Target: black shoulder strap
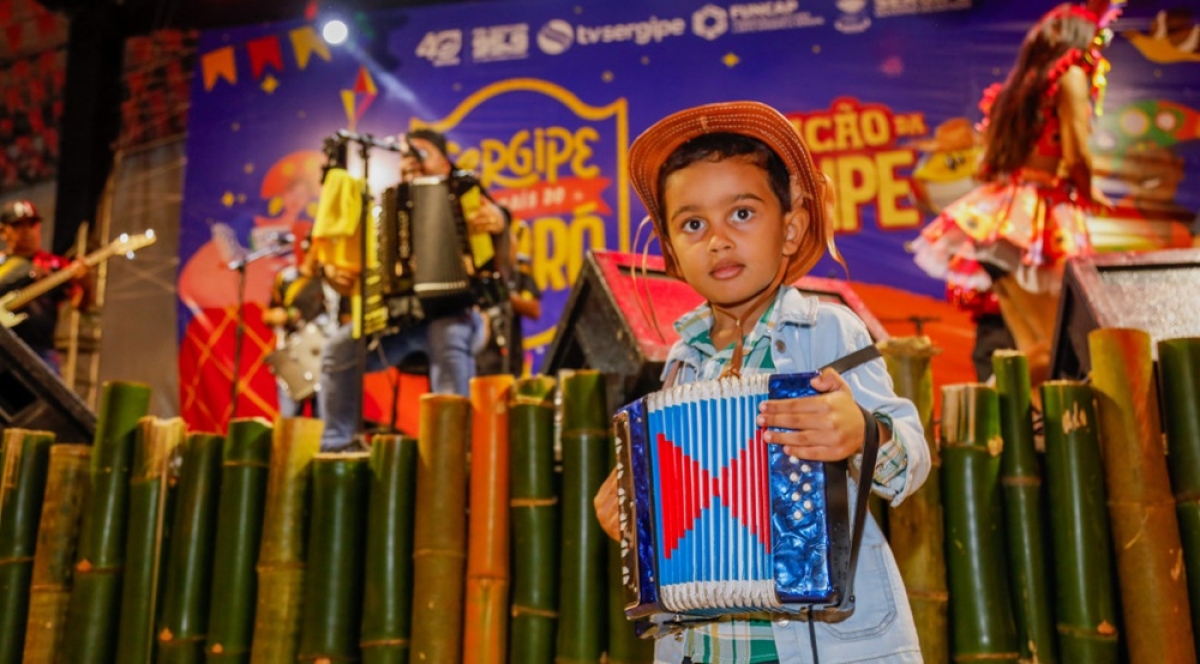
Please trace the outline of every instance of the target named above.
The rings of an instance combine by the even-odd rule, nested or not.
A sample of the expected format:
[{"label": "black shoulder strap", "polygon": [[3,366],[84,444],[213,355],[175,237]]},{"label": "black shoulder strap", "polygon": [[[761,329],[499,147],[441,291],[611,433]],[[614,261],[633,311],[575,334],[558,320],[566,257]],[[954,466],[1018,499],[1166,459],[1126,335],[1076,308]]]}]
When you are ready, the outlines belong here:
[{"label": "black shoulder strap", "polygon": [[822,367],[822,370],[830,367],[842,375],[853,368],[882,356],[877,346],[872,344],[842,357]]}]

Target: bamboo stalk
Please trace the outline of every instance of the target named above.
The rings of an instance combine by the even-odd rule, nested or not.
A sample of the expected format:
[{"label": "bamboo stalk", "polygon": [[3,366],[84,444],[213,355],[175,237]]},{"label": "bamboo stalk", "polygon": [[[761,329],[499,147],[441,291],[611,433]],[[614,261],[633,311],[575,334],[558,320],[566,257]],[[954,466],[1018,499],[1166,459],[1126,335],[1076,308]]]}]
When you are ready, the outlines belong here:
[{"label": "bamboo stalk", "polygon": [[1160,341],[1158,346],[1165,421],[1164,428],[1167,443],[1168,465],[1185,559],[1193,635],[1200,653],[1200,338],[1184,338]]},{"label": "bamboo stalk", "polygon": [[1067,381],[1048,381],[1041,386],[1045,428],[1046,468],[1055,569],[1059,646],[1062,661],[1071,663],[1114,664],[1119,661],[1118,626],[1111,544],[1096,419],[1091,388],[1082,383]]},{"label": "bamboo stalk", "polygon": [[605,388],[602,375],[594,371],[579,371],[564,380],[562,402],[563,497],[560,592],[560,610],[556,650],[558,660],[576,663],[599,663],[603,652],[606,614],[606,538],[595,516],[592,500],[607,475],[610,421],[605,406]]},{"label": "bamboo stalk", "polygon": [[931,359],[938,352],[927,336],[888,339],[882,349],[897,395],[911,400],[916,406],[932,461],[932,470],[924,485],[899,505],[889,509],[889,541],[905,586],[918,634],[923,660],[931,664],[950,662],[946,566],[944,542],[945,538],[940,471],[942,464],[933,421],[933,386]]},{"label": "bamboo stalk", "polygon": [[1019,351],[997,350],[993,356],[995,384],[999,400],[1001,434],[1004,442],[1001,457],[1001,481],[1008,548],[1009,577],[1012,588],[1019,649],[1022,658],[1043,664],[1054,664],[1058,661],[1053,608],[1051,603],[1044,536],[1045,528],[1041,495],[1042,485],[1034,439],[1030,376],[1026,356]]},{"label": "bamboo stalk", "polygon": [[369,453],[321,453],[314,458],[312,474],[313,503],[305,584],[305,593],[299,661],[323,663],[358,660],[362,608],[363,558],[369,478]]},{"label": "bamboo stalk", "polygon": [[466,551],[466,445],[470,408],[467,398],[443,394],[428,394],[421,398],[417,477],[417,507],[414,530],[414,587],[413,600],[412,659],[418,662],[459,662],[461,657],[463,617],[464,567]]},{"label": "bamboo stalk", "polygon": [[558,501],[554,478],[554,379],[543,376],[517,380],[510,403],[511,481],[510,503],[513,547],[513,588],[511,632],[509,654],[510,664],[549,664],[554,658],[558,600]]},{"label": "bamboo stalk", "polygon": [[139,421],[130,476],[129,523],[126,539],[126,572],[123,578],[120,621],[117,641],[116,660],[124,664],[151,663],[154,655],[155,629],[164,565],[164,534],[167,524],[167,494],[169,485],[178,481],[177,468],[173,466],[184,440],[185,424],[181,418],[164,420],[148,415]]},{"label": "bamboo stalk", "polygon": [[0,471],[0,662],[20,662],[28,618],[34,554],[38,535],[37,530],[45,493],[50,449],[54,442],[54,433],[11,428],[4,431],[3,450],[3,465]]},{"label": "bamboo stalk", "polygon": [[510,374],[472,378],[470,399],[472,409],[471,468],[469,483],[469,509],[463,654],[464,664],[505,664],[507,652],[509,597],[509,400],[514,381]]},{"label": "bamboo stalk", "polygon": [[255,418],[240,418],[231,421],[222,453],[221,482],[214,552],[210,609],[205,650],[207,662],[249,662],[257,584],[254,565],[262,535],[266,490],[270,459],[272,428],[266,420]]},{"label": "bamboo stalk", "polygon": [[303,585],[306,559],[307,525],[312,460],[319,450],[323,424],[320,420],[305,418],[287,418],[277,420],[273,433],[261,542],[257,562],[258,584],[251,658],[252,664],[292,664],[296,659],[303,599]]},{"label": "bamboo stalk", "polygon": [[172,543],[168,554],[161,623],[158,635],[158,661],[163,664],[198,662],[203,660],[209,610],[209,594],[211,590],[211,567],[219,491],[223,437],[215,434],[191,434],[185,445],[178,500],[173,516]]},{"label": "bamboo stalk", "polygon": [[32,572],[29,609],[24,651],[24,664],[52,664],[62,643],[72,582],[72,575],[79,532],[78,527],[87,488],[90,446],[82,444],[57,444],[50,447],[47,479],[38,532]]},{"label": "bamboo stalk", "polygon": [[147,414],[151,392],[149,386],[137,383],[114,381],[103,386],[95,439],[92,448],[89,475],[89,494],[82,516],[77,556],[64,641],[55,658],[61,664],[106,664],[113,661],[119,617],[119,600],[128,508],[130,463],[139,419]]},{"label": "bamboo stalk", "polygon": [[1180,535],[1164,454],[1149,334],[1138,329],[1097,329],[1088,335],[1100,428],[1100,433],[1122,604],[1129,619],[1125,626],[1130,657],[1133,662],[1176,662],[1195,661],[1196,651],[1191,624]]},{"label": "bamboo stalk", "polygon": [[1003,574],[1006,568],[999,472],[1003,444],[998,419],[998,399],[995,389],[977,384],[943,386],[941,431],[942,439],[942,479],[946,497],[947,562],[952,620],[953,661],[966,662],[982,659],[999,662],[1017,662],[1019,658],[1009,592]]},{"label": "bamboo stalk", "polygon": [[368,506],[368,527],[364,568],[365,574],[361,652],[365,664],[406,664],[408,660],[412,619],[413,587],[413,522],[415,515],[415,484],[417,457],[417,439],[402,436],[380,435],[372,440],[370,496]]}]

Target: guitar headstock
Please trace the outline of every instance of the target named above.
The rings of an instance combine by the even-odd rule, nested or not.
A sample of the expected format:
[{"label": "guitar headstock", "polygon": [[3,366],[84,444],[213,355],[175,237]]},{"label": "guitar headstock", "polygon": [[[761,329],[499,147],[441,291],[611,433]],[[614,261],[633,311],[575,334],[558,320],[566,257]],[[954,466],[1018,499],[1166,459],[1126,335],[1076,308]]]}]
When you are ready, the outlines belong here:
[{"label": "guitar headstock", "polygon": [[131,254],[138,250],[153,244],[158,240],[153,230],[147,230],[146,232],[136,235],[122,234],[117,238],[111,242],[108,248],[115,254]]}]

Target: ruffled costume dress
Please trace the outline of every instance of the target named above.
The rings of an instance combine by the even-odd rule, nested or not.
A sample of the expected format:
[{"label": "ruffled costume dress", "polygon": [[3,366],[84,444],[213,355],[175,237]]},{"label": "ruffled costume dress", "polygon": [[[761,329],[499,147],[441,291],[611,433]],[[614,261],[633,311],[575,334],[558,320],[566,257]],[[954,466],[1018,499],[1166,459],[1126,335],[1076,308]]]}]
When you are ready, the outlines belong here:
[{"label": "ruffled costume dress", "polygon": [[[1080,191],[1067,179],[1045,171],[1023,168],[1005,178],[985,183],[953,203],[925,227],[910,247],[917,265],[932,276],[947,281],[947,298],[961,309],[976,316],[999,311],[991,288],[994,276],[1011,273],[1022,288],[1035,293],[1054,293],[1061,287],[1060,268],[1068,257],[1090,255],[1093,251],[1086,224],[1086,212],[1092,205],[1089,191]],[[1080,66],[1093,82],[1092,98],[1097,99],[1107,64],[1095,51],[1071,50],[1060,59],[1048,74],[1042,102],[1043,124],[1034,150],[1035,154],[1062,157],[1060,122],[1055,108],[1060,78],[1072,66]],[[998,84],[986,91],[980,106],[987,112],[999,91]]]}]

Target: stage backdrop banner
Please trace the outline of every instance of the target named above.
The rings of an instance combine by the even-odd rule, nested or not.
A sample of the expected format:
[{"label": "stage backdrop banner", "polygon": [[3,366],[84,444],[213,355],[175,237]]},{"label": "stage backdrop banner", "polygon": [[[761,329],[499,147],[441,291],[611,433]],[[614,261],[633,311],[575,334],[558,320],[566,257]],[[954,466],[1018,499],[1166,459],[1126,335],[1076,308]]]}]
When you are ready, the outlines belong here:
[{"label": "stage backdrop banner", "polygon": [[[944,285],[916,269],[905,248],[932,213],[969,189],[982,146],[975,126],[982,90],[1002,79],[1014,59],[1025,32],[1054,2],[990,3],[966,0],[778,0],[744,3],[667,0],[637,2],[527,0],[449,4],[214,31],[201,35],[191,97],[179,272],[181,406],[192,427],[221,430],[229,418],[231,376],[241,375],[238,415],[274,414],[276,385],[262,362],[277,340],[261,320],[273,274],[295,258],[287,242],[310,228],[320,185],[323,139],[342,128],[386,138],[418,125],[444,130],[458,165],[475,170],[485,185],[529,227],[520,245],[544,294],[542,319],[525,323],[527,360],[538,366],[586,250],[642,250],[647,234],[637,232],[646,213],[626,182],[628,145],[644,128],[673,111],[708,102],[751,99],[774,105],[792,119],[837,189],[838,246],[846,257],[850,274],[828,259],[815,268],[816,276],[844,278],[940,299]],[[1180,183],[1200,180],[1200,57],[1195,19],[1180,0],[1139,3],[1120,22],[1108,55],[1113,65],[1095,140],[1104,189],[1121,204],[1112,218],[1096,220],[1095,235],[1106,250],[1188,244],[1200,190]],[[396,154],[377,149],[368,155],[370,189],[376,196],[397,181]],[[345,20],[351,37],[341,45],[326,44],[318,30],[330,18]],[[251,250],[278,250],[235,271],[229,263]],[[353,152],[349,168],[362,175],[363,155]],[[233,350],[240,329],[244,342],[237,370]]]}]

